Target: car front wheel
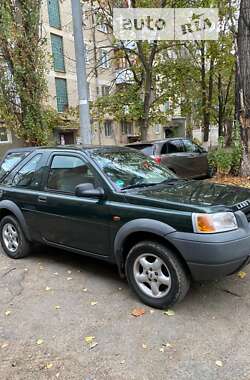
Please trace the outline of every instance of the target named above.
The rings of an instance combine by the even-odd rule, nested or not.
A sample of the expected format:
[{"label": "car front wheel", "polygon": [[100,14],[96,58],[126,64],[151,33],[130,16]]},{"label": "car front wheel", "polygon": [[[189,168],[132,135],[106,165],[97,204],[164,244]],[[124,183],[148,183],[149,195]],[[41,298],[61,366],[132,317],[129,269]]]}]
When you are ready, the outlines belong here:
[{"label": "car front wheel", "polygon": [[17,219],[9,215],[3,218],[0,223],[0,238],[1,244],[6,255],[13,259],[17,259],[22,258],[26,256],[30,253],[30,244],[26,238],[23,232]]},{"label": "car front wheel", "polygon": [[183,265],[175,253],[160,243],[151,241],[144,241],[135,245],[129,252],[126,262],[126,273],[128,281],[131,287],[142,301],[146,304],[152,307],[163,309],[181,301],[188,292],[190,284],[190,279]]}]

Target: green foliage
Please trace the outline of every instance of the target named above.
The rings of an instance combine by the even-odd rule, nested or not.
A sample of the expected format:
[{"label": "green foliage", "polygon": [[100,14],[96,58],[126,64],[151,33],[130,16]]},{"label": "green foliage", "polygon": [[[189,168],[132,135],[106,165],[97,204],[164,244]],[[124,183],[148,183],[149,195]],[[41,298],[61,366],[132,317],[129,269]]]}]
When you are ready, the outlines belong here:
[{"label": "green foliage", "polygon": [[29,145],[37,145],[46,144],[55,116],[52,111],[47,109],[44,105],[47,96],[46,69],[47,65],[46,50],[44,47],[46,42],[40,35],[40,13],[41,1],[26,0],[19,1],[15,7],[9,0],[1,0],[0,7],[0,75],[1,79],[0,86],[0,116],[10,128],[14,130],[17,136],[23,138]]},{"label": "green foliage", "polygon": [[240,129],[239,124],[235,123],[233,130],[232,143],[230,148],[226,148],[225,145],[224,138],[222,137],[219,138],[219,144],[218,148],[210,152],[208,156],[209,163],[215,170],[218,174],[223,175],[231,174],[234,175],[238,175],[240,170],[243,152],[243,148],[240,136]]},{"label": "green foliage", "polygon": [[138,95],[138,86],[130,84],[122,88],[118,91],[116,93],[101,97],[98,98],[97,101],[91,104],[91,114],[94,119],[102,123],[108,114],[118,121],[125,120],[130,121],[137,120],[141,118],[143,114],[143,104],[142,100]]}]

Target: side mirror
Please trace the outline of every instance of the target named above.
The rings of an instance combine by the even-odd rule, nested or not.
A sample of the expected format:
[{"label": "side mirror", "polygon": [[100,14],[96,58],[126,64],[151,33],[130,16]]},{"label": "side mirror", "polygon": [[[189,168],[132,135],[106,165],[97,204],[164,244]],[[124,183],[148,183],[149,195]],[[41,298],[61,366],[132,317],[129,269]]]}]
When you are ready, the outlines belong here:
[{"label": "side mirror", "polygon": [[95,198],[100,199],[104,197],[104,191],[101,187],[95,188],[92,183],[83,183],[85,184],[80,184],[75,187],[75,195],[78,197],[84,197]]}]

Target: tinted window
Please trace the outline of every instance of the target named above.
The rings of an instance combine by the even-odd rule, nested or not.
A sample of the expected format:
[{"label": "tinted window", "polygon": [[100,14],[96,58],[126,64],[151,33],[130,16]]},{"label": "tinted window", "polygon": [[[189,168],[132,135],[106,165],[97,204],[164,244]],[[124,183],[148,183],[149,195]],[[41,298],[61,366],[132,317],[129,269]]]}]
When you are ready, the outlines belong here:
[{"label": "tinted window", "polygon": [[183,140],[185,147],[186,152],[200,152],[201,150],[198,145],[194,144],[189,140]]},{"label": "tinted window", "polygon": [[65,192],[74,193],[76,186],[83,183],[91,183],[96,187],[96,182],[95,178],[93,174],[89,168],[83,160],[77,157],[73,156],[68,156],[58,155],[53,158],[49,174],[47,188],[55,190]]},{"label": "tinted window", "polygon": [[173,140],[168,142],[163,146],[161,154],[166,154],[177,153],[184,152],[184,148],[183,144],[181,140]]},{"label": "tinted window", "polygon": [[18,163],[22,161],[29,153],[30,152],[20,152],[18,153],[9,153],[4,160],[0,168],[0,180],[15,167],[19,164]]},{"label": "tinted window", "polygon": [[153,155],[154,153],[154,146],[152,145],[135,145],[133,146],[127,146],[141,151],[146,155]]},{"label": "tinted window", "polygon": [[38,186],[38,184],[36,172],[38,164],[41,158],[42,154],[37,154],[27,163],[21,168],[15,176],[12,182],[13,186],[29,188],[33,188]]}]

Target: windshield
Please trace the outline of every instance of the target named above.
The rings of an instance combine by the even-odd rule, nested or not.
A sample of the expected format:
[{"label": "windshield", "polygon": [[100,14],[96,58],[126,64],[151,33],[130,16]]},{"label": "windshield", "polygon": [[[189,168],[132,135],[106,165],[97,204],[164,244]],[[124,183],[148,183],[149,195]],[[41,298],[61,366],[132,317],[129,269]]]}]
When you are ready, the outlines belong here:
[{"label": "windshield", "polygon": [[137,187],[158,184],[172,178],[177,178],[170,170],[158,164],[152,159],[139,152],[131,151],[124,151],[113,151],[95,152],[92,154],[94,159],[97,163],[103,172],[114,185],[118,189],[122,190],[131,187]]}]

